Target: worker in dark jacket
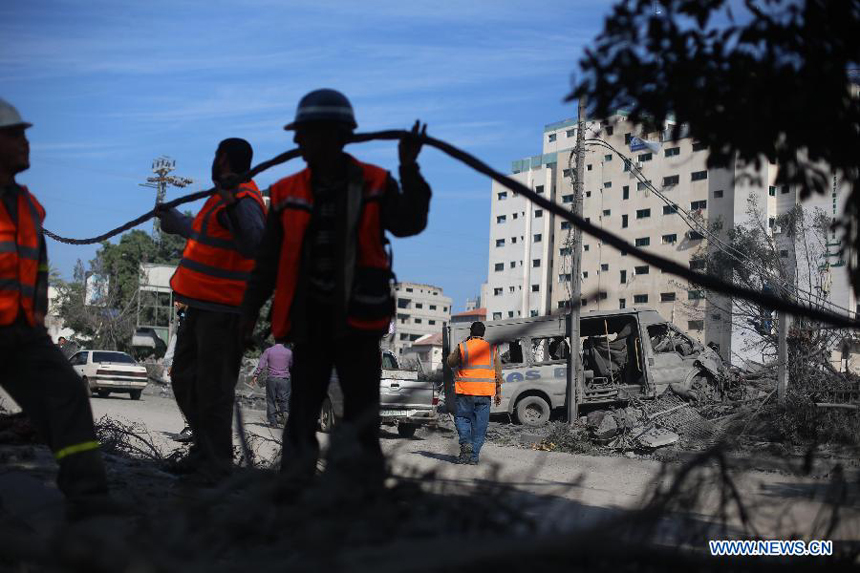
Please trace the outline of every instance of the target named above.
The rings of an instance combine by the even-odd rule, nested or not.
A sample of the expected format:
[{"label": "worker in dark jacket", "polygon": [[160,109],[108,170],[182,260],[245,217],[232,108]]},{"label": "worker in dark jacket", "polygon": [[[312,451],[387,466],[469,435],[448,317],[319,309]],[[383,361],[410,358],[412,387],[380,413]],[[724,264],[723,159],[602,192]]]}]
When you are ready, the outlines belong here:
[{"label": "worker in dark jacket", "polygon": [[194,219],[175,210],[158,212],[164,231],[181,235],[187,239],[182,258],[170,282],[176,300],[189,306],[185,318],[179,325],[171,373],[171,380],[177,402],[191,430],[193,444],[188,457],[177,469],[181,472],[193,473],[203,483],[217,481],[231,471],[233,447],[232,420],[238,374],[243,353],[239,309],[265,224],[265,208],[262,196],[254,182],[249,181],[231,189],[222,188],[221,183],[249,169],[252,161],[252,148],[246,140],[231,138],[221,142],[213,159],[212,178],[219,192],[210,197]]},{"label": "worker in dark jacket", "polygon": [[[271,189],[272,204],[256,264],[243,303],[247,331],[251,329],[265,300],[275,291],[272,313],[272,332],[276,340],[295,342],[290,410],[283,442],[282,470],[301,481],[313,475],[319,448],[315,434],[317,421],[334,365],[344,396],[344,417],[338,438],[345,444],[353,434],[360,454],[346,463],[361,463],[361,470],[354,473],[372,481],[385,475],[384,461],[379,442],[379,385],[381,372],[380,337],[387,332],[394,313],[391,262],[385,230],[400,238],[420,233],[426,226],[431,191],[415,163],[422,144],[417,137],[404,138],[399,144],[401,192],[397,183],[385,169],[361,162],[342,151],[356,125],[351,104],[341,92],[325,89],[311,92],[300,101],[294,122],[284,128],[292,131],[308,168],[276,183]],[[419,135],[418,121],[412,132]]]},{"label": "worker in dark jacket", "polygon": [[42,230],[45,211],[28,189],[15,181],[15,176],[29,168],[29,144],[24,131],[32,125],[22,121],[17,109],[0,99],[0,365],[0,383],[35,425],[42,439],[46,441],[59,465],[58,487],[67,497],[69,518],[75,519],[100,510],[109,502],[107,481],[96,435],[88,396],[83,383],[59,348],[53,343],[44,326],[47,309],[48,273],[47,252]]}]

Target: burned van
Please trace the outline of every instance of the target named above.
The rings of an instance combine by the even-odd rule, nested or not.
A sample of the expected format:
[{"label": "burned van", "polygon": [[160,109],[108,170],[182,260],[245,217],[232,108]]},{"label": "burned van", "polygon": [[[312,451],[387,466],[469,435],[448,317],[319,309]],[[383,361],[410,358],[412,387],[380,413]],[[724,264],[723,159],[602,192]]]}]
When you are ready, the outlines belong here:
[{"label": "burned van", "polygon": [[[718,354],[683,333],[653,309],[631,308],[612,311],[594,311],[583,314],[580,319],[579,332],[583,375],[576,378],[578,405],[623,403],[633,398],[650,399],[669,389],[679,394],[692,394],[719,376],[723,366]],[[492,412],[508,412],[524,424],[539,425],[549,420],[552,409],[565,407],[568,364],[570,354],[566,317],[562,315],[525,318],[486,322],[485,338],[499,349],[503,373],[502,401]],[[466,322],[447,325],[443,342],[445,354],[468,337],[470,325]],[[446,367],[445,396],[453,394],[453,373]]]}]

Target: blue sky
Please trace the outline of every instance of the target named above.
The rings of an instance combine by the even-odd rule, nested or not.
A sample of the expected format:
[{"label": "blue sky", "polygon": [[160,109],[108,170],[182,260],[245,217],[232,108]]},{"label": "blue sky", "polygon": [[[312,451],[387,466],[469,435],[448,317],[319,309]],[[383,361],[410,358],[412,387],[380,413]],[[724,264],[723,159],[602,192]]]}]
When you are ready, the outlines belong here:
[{"label": "blue sky", "polygon": [[[207,187],[210,162],[217,142],[234,135],[248,139],[255,148],[255,163],[293,147],[290,135],[281,128],[292,118],[298,98],[312,89],[329,86],[345,92],[354,103],[360,130],[408,128],[417,117],[429,124],[428,132],[474,154],[506,173],[512,160],[539,153],[544,124],[577,115],[574,105],[562,103],[583,48],[598,34],[611,7],[610,0],[429,2],[425,1],[292,1],[260,0],[238,3],[215,1],[126,2],[99,0],[85,2],[28,0],[0,6],[0,96],[13,103],[34,126],[29,132],[32,168],[19,176],[47,208],[46,227],[63,236],[90,237],[114,227],[153,207],[154,191],[137,185],[150,175],[151,160],[165,154],[176,160],[178,173],[196,180],[190,188],[170,190],[168,199]],[[394,240],[395,270],[400,280],[436,284],[454,299],[455,311],[478,292],[487,272],[490,181],[435,151],[425,148],[419,160],[434,191],[429,226],[421,236]],[[68,277],[77,259],[92,259],[96,249],[49,242],[50,262]],[[351,145],[350,153],[397,173],[396,143]],[[299,159],[257,177],[261,188],[304,167]]]}]

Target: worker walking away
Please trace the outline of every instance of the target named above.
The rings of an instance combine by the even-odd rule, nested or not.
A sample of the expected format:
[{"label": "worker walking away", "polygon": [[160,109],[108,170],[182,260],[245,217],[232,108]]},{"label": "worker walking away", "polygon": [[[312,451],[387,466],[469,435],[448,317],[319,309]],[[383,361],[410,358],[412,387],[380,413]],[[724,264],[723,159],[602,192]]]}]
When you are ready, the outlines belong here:
[{"label": "worker walking away", "polygon": [[482,322],[474,322],[470,327],[470,336],[455,348],[447,358],[448,366],[455,370],[455,425],[459,436],[460,454],[457,463],[477,465],[479,461],[480,452],[484,443],[488,426],[492,397],[497,406],[501,403],[501,363],[497,347],[484,340],[485,326]]},{"label": "worker walking away", "polygon": [[253,180],[227,190],[222,184],[235,174],[241,174],[250,168],[253,153],[249,142],[232,137],[221,142],[216,151],[212,166],[212,179],[217,189],[193,219],[173,209],[158,211],[164,232],[182,235],[187,240],[180,263],[170,282],[176,300],[188,306],[184,319],[179,325],[171,372],[171,380],[176,400],[191,430],[193,441],[189,454],[176,469],[180,473],[193,473],[202,485],[214,483],[231,472],[233,455],[232,422],[236,385],[243,352],[239,309],[265,224],[265,207],[261,194]]},{"label": "worker walking away", "polygon": [[24,122],[16,109],[0,98],[0,365],[0,384],[24,411],[52,451],[59,465],[57,485],[67,498],[68,518],[75,519],[99,512],[110,503],[105,472],[95,432],[89,400],[85,386],[59,347],[53,343],[44,325],[48,301],[48,267],[46,246],[42,231],[45,210],[27,188],[15,182],[15,176],[29,168],[29,144],[24,131],[32,125]]},{"label": "worker walking away", "polygon": [[[416,161],[422,145],[417,121],[411,135],[399,142],[400,176],[404,191],[386,170],[360,161],[342,151],[357,126],[349,99],[335,90],[323,89],[306,94],[299,103],[294,122],[284,128],[292,131],[308,168],[271,186],[272,200],[264,237],[242,309],[248,318],[245,329],[250,332],[264,302],[275,291],[271,323],[275,340],[294,342],[291,403],[283,441],[282,471],[287,473],[286,481],[302,483],[314,476],[319,450],[316,434],[317,423],[334,366],[344,395],[344,414],[331,443],[328,467],[346,469],[343,475],[358,476],[371,486],[383,484],[385,465],[379,441],[379,411],[381,364],[380,339],[388,330],[394,312],[393,277],[385,230],[400,238],[418,234],[426,227],[431,190],[421,175]],[[337,445],[349,445],[338,450],[343,455],[336,464],[331,460]]]},{"label": "worker walking away", "polygon": [[[170,329],[170,341],[162,361],[163,366],[166,370],[168,382],[172,373],[172,368],[179,328],[183,322],[187,311],[187,305],[175,300],[173,304],[175,311],[175,319]],[[182,430],[178,434],[174,434],[173,440],[178,442],[185,443],[192,442],[193,438],[190,426],[185,420]]]},{"label": "worker walking away", "polygon": [[252,384],[257,386],[260,373],[265,369],[266,375],[267,420],[271,427],[283,427],[289,408],[289,403],[291,391],[291,370],[293,362],[293,352],[281,342],[277,342],[262,353],[257,366],[253,373]]}]

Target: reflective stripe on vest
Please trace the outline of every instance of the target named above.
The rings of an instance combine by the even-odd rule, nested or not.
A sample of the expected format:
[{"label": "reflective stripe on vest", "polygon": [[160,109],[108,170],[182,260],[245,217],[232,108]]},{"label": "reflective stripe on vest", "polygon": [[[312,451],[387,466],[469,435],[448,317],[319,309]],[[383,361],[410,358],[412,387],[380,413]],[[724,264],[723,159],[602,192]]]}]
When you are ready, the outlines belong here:
[{"label": "reflective stripe on vest", "polygon": [[[313,210],[313,195],[310,169],[304,170],[279,181],[271,187],[272,204],[279,216],[283,230],[275,294],[272,310],[272,334],[277,339],[287,338],[291,331],[291,312],[297,286],[305,235],[310,224]],[[352,162],[362,168],[363,177],[361,210],[357,226],[356,268],[390,270],[390,262],[383,243],[383,232],[379,198],[384,196],[388,175],[387,171],[379,167],[362,163],[350,157]],[[388,329],[392,316],[363,319],[349,315],[346,320],[349,326],[358,330],[383,332]],[[383,303],[390,294],[381,293],[370,295],[353,295],[351,301],[372,304]]]},{"label": "reflective stripe on vest", "polygon": [[[180,263],[170,282],[171,286],[177,294],[192,299],[236,307],[240,306],[255,259],[243,256],[236,247],[232,232],[219,222],[217,215],[227,207],[219,194],[211,195],[194,220]],[[261,195],[253,180],[240,185],[239,190],[235,195],[237,200],[250,196],[260,205],[262,216],[265,216],[265,206]]]},{"label": "reflective stripe on vest", "polygon": [[39,262],[42,222],[46,213],[43,208],[24,186],[20,186],[18,191],[16,221],[8,214],[4,203],[0,203],[0,326],[12,324],[21,312],[29,325],[35,325],[34,313],[36,290],[36,283],[39,271]]},{"label": "reflective stripe on vest", "polygon": [[458,346],[460,354],[460,366],[457,370],[455,377],[455,393],[460,394],[478,396],[494,396],[496,391],[495,362],[497,349],[482,338],[472,338],[465,341]]}]

